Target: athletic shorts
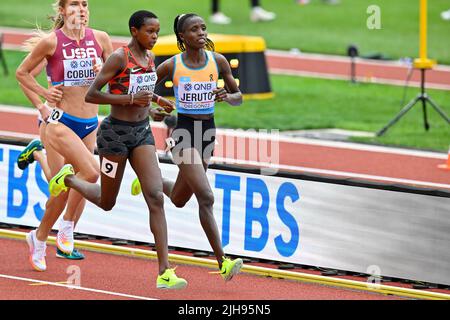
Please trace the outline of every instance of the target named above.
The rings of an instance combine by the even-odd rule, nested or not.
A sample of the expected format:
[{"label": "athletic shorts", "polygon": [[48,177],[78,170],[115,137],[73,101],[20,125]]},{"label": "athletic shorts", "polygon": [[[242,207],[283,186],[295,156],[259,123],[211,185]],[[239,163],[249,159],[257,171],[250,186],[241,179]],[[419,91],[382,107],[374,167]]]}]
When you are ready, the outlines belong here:
[{"label": "athletic shorts", "polygon": [[98,127],[98,116],[89,119],[76,117],[69,114],[58,108],[54,108],[51,114],[47,120],[47,123],[61,123],[65,125],[69,128],[82,139],[83,139],[92,132]]},{"label": "athletic shorts", "polygon": [[177,124],[172,133],[173,145],[169,145],[173,153],[174,152],[188,148],[195,148],[199,153],[203,159],[211,158],[213,154],[215,144],[216,128],[214,120],[214,117],[207,120],[197,120],[179,113],[177,116]]},{"label": "athletic shorts", "polygon": [[155,145],[155,141],[151,130],[150,123],[148,118],[138,122],[131,122],[119,120],[109,116],[103,120],[97,133],[97,150],[100,155],[113,155],[128,156],[133,149],[142,145]]}]

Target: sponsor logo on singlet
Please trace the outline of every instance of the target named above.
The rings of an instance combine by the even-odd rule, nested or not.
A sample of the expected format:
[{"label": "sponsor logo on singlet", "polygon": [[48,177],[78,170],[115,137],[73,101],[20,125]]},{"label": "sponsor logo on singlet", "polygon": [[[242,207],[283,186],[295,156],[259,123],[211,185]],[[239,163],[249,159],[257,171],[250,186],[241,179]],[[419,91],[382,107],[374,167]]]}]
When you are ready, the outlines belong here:
[{"label": "sponsor logo on singlet", "polygon": [[101,62],[101,59],[97,57],[97,53],[95,48],[74,48],[66,49],[62,49],[64,60],[63,59],[64,69],[64,86],[88,86],[92,84],[97,74],[94,71],[94,66],[97,62]]},{"label": "sponsor logo on singlet", "polygon": [[188,109],[206,109],[214,107],[214,102],[215,96],[213,92],[217,87],[216,82],[192,82],[189,77],[181,77],[179,82],[178,89],[178,101],[181,108]]},{"label": "sponsor logo on singlet", "polygon": [[131,93],[135,94],[140,91],[145,91],[154,92],[156,81],[157,81],[157,77],[156,72],[151,72],[153,73],[134,74],[130,74],[130,78],[129,85],[128,94],[132,94]]}]

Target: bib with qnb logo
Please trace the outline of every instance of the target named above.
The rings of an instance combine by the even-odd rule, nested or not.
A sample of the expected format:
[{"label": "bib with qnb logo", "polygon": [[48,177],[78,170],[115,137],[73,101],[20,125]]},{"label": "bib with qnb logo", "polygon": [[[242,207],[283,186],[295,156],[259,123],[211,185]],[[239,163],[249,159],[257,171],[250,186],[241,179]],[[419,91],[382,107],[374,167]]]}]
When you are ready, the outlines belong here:
[{"label": "bib with qnb logo", "polygon": [[153,92],[154,90],[157,79],[157,75],[155,69],[154,61],[151,59],[146,67],[140,65],[132,53],[128,46],[124,46],[123,48],[126,58],[126,67],[121,73],[109,81],[109,89],[110,93],[118,95],[136,93],[140,91],[146,91]]},{"label": "bib with qnb logo", "polygon": [[93,69],[95,64],[101,64],[103,51],[96,40],[92,29],[86,27],[85,32],[85,36],[78,45],[76,41],[69,38],[59,29],[55,31],[57,38],[57,44],[55,52],[48,60],[47,69],[48,80],[54,85],[63,83],[66,86],[90,86],[94,80],[96,75]]},{"label": "bib with qnb logo", "polygon": [[174,59],[174,74],[173,78],[174,90],[176,101],[177,112],[187,114],[209,114],[214,113],[215,97],[212,92],[217,88],[218,73],[218,69],[213,52],[207,51],[205,49],[206,62],[203,67],[194,69],[187,67],[184,63],[182,53],[175,56]]}]

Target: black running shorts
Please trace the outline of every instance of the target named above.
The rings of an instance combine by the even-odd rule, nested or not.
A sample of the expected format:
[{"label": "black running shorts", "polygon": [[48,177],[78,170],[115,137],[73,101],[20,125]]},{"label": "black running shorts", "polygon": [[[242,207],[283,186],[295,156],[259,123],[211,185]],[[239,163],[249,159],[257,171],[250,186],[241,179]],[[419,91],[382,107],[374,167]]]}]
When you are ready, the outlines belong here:
[{"label": "black running shorts", "polygon": [[195,148],[199,153],[203,159],[211,158],[213,154],[215,143],[216,129],[214,119],[213,117],[207,120],[197,120],[179,113],[177,116],[177,124],[172,133],[172,137],[176,145],[172,148],[172,152],[177,150],[189,148]]},{"label": "black running shorts", "polygon": [[147,119],[137,122],[131,122],[119,120],[108,116],[103,120],[97,133],[97,147],[99,155],[115,155],[128,156],[133,149],[142,145],[155,145],[155,141],[151,129],[149,119]]}]

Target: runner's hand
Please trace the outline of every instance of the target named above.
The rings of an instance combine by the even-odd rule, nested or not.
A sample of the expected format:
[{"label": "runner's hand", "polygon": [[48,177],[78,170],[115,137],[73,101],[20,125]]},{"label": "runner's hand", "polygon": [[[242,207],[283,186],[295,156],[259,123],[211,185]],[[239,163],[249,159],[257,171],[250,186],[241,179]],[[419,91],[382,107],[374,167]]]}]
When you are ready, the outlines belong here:
[{"label": "runner's hand", "polygon": [[149,112],[151,117],[153,121],[159,122],[163,120],[166,116],[169,116],[169,114],[164,111],[166,110],[162,107],[158,107],[156,108],[150,108]]},{"label": "runner's hand", "polygon": [[165,112],[170,113],[174,110],[175,110],[175,103],[172,101],[163,97],[160,97],[159,102],[159,106],[163,108]]},{"label": "runner's hand", "polygon": [[44,121],[45,122],[46,122],[48,118],[51,114],[52,110],[48,105],[44,103],[45,104],[39,104],[41,105],[37,106],[38,110],[39,111],[41,116]]},{"label": "runner's hand", "polygon": [[93,66],[93,70],[96,74],[100,73],[101,70],[103,65],[101,64],[96,64]]},{"label": "runner's hand", "polygon": [[214,90],[213,93],[215,96],[215,101],[220,102],[222,101],[226,101],[228,94],[225,88],[218,88]]},{"label": "runner's hand", "polygon": [[101,71],[103,64],[101,59],[97,57],[96,59],[95,57],[95,65],[93,67],[93,71],[97,74]]},{"label": "runner's hand", "polygon": [[151,103],[152,95],[153,95],[151,92],[147,91],[140,91],[134,95],[133,104],[133,105],[137,105],[141,107],[146,107]]},{"label": "runner's hand", "polygon": [[46,90],[46,93],[44,98],[52,105],[57,103],[61,101],[63,96],[63,93],[62,88],[63,84],[58,84],[58,85],[50,87],[50,88]]}]

